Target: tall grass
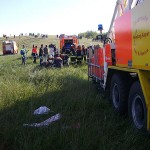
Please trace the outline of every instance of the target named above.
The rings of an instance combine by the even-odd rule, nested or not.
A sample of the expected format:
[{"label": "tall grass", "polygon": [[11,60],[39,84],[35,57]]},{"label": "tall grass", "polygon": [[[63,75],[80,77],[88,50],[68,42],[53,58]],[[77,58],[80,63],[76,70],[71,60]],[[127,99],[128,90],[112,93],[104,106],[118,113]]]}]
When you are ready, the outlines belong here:
[{"label": "tall grass", "polygon": [[[149,135],[144,135],[134,131],[132,125],[131,127],[127,118],[123,117],[114,112],[108,100],[96,89],[96,85],[92,84],[92,82],[88,81],[87,74],[87,67],[85,63],[80,66],[75,66],[65,67],[61,69],[47,68],[40,68],[38,64],[33,64],[30,58],[27,59],[27,65],[23,66],[19,55],[11,55],[7,56],[0,56],[0,149],[21,150],[43,150],[47,149],[58,150],[111,150],[141,149],[145,150],[150,148],[150,142]],[[24,127],[23,124],[28,123],[40,122],[58,113],[62,115],[61,119],[51,124],[47,127],[33,128],[35,127]],[[52,110],[48,115],[36,116],[33,115],[34,110],[41,106],[47,106]]]}]

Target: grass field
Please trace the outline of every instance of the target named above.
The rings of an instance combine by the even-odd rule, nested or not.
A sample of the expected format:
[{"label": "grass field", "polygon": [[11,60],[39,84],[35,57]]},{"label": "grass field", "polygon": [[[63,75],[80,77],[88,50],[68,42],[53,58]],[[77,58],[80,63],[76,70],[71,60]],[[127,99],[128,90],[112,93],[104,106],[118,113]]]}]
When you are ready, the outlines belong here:
[{"label": "grass field", "polygon": [[[5,150],[80,150],[128,150],[126,149],[135,150],[146,150],[150,149],[150,136],[136,132],[130,124],[127,117],[123,117],[113,111],[106,95],[100,94],[100,91],[96,88],[97,86],[90,81],[88,81],[87,72],[87,66],[84,62],[81,66],[75,66],[65,67],[61,69],[44,68],[40,68],[38,64],[33,64],[31,58],[28,58],[26,66],[21,65],[21,58],[19,54],[17,55],[12,55],[0,56],[0,149]],[[30,39],[24,36],[23,39],[17,39],[19,45],[25,44],[30,49],[33,44],[48,44],[55,41],[58,46],[58,40],[52,37],[47,39]],[[37,128],[33,127],[24,127],[23,124],[28,123],[40,122],[58,113],[61,113],[61,119],[51,124],[47,127],[41,127]],[[34,110],[41,106],[46,106],[52,110],[49,114],[38,116],[33,115]],[[84,39],[79,43],[85,43],[85,45],[91,42]]]}]

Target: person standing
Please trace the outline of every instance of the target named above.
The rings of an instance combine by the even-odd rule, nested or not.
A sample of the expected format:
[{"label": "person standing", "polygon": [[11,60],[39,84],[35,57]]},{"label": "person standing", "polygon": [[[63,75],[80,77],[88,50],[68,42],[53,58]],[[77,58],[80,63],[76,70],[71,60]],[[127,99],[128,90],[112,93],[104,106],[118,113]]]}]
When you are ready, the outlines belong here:
[{"label": "person standing", "polygon": [[71,44],[70,51],[74,57],[76,54],[76,49],[74,43],[72,46]]},{"label": "person standing", "polygon": [[43,62],[46,63],[48,58],[48,49],[46,44],[44,48],[43,58]]},{"label": "person standing", "polygon": [[87,50],[83,44],[82,46],[82,50],[83,56],[83,60],[86,61],[87,51]]},{"label": "person standing", "polygon": [[77,63],[82,63],[82,49],[81,45],[78,45],[76,53],[77,57]]},{"label": "person standing", "polygon": [[52,44],[50,44],[49,47],[50,58],[54,58],[55,53],[54,52],[54,45]]},{"label": "person standing", "polygon": [[39,54],[40,62],[40,67],[42,65],[43,57],[43,44],[41,44],[41,46],[39,50]]},{"label": "person standing", "polygon": [[34,47],[33,45],[32,53],[33,59],[34,57],[33,63],[36,63],[37,51],[37,46]]},{"label": "person standing", "polygon": [[20,49],[20,53],[22,57],[22,64],[26,65],[24,64],[26,64],[26,60],[27,50],[26,50],[24,45],[23,44],[21,51]]}]

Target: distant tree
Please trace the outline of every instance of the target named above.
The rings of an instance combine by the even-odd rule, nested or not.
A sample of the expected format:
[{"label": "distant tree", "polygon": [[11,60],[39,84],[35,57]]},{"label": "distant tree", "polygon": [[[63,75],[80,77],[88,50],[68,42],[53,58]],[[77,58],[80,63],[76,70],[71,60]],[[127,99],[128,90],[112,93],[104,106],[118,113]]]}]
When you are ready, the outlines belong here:
[{"label": "distant tree", "polygon": [[91,39],[97,36],[99,34],[97,32],[91,31],[86,31],[88,32],[80,33],[79,32],[78,37],[80,37],[89,38],[87,39],[91,38]]}]

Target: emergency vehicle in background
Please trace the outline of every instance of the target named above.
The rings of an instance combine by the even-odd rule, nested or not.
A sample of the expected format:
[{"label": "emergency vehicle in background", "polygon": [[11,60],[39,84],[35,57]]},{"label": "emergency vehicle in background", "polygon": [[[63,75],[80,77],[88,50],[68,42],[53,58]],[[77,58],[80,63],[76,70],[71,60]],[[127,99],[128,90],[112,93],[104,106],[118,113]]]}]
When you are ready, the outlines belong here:
[{"label": "emergency vehicle in background", "polygon": [[10,54],[17,54],[18,53],[18,49],[17,45],[15,41],[9,41],[11,40],[7,41],[3,41],[2,43],[3,55]]},{"label": "emergency vehicle in background", "polygon": [[70,48],[72,44],[74,44],[78,45],[78,39],[76,35],[69,35],[71,36],[62,34],[59,38],[60,40],[60,48],[62,51],[63,47],[67,52],[67,50],[70,51]]},{"label": "emergency vehicle in background", "polygon": [[104,90],[109,92],[109,93],[113,108],[121,114],[128,113],[130,119],[135,128],[141,131],[145,131],[150,130],[150,10],[149,8],[150,4],[150,0],[117,0],[109,30],[106,38],[102,46],[96,45],[92,51],[92,47],[88,49],[88,76],[92,78],[92,80],[97,82]]}]

